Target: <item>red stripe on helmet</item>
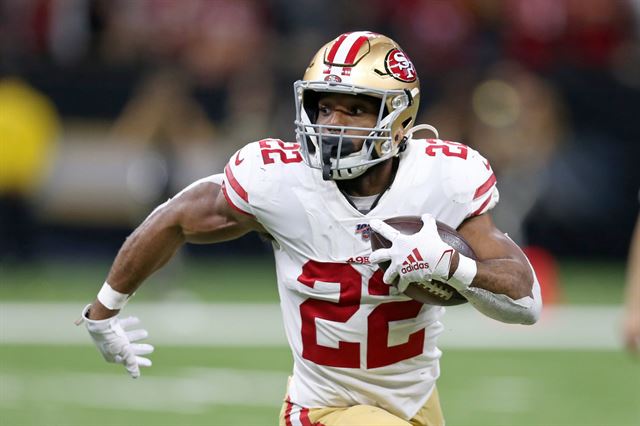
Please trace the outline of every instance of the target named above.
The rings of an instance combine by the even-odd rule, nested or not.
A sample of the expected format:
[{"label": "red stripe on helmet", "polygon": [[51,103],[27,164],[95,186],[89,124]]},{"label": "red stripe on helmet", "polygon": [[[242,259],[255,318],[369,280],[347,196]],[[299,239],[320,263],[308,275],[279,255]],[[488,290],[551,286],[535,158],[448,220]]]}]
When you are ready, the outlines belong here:
[{"label": "red stripe on helmet", "polygon": [[354,65],[354,62],[356,58],[357,54],[362,46],[368,39],[368,37],[364,36],[360,36],[354,43],[350,49],[348,53],[344,62],[347,65]]},{"label": "red stripe on helmet", "polygon": [[341,35],[333,45],[330,50],[328,56],[327,54],[326,62],[333,63],[336,54],[341,45],[350,33],[346,33]]}]

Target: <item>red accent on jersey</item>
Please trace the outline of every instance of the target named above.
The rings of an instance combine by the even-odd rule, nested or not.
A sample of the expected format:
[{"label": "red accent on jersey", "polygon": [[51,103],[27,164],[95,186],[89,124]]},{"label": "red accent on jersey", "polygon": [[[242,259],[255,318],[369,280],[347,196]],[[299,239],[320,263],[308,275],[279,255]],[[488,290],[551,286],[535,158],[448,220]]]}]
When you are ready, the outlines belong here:
[{"label": "red accent on jersey", "polygon": [[345,368],[360,368],[360,342],[338,341],[338,349],[321,345],[317,342],[316,318],[337,322],[345,323],[359,310],[362,277],[351,265],[343,263],[323,263],[309,260],[302,268],[302,274],[297,278],[300,283],[314,289],[317,280],[327,283],[337,283],[340,287],[340,296],[338,302],[334,302],[309,298],[299,306],[302,323],[301,332],[303,347],[302,357],[306,359],[321,365]]},{"label": "red accent on jersey", "polygon": [[240,151],[238,151],[235,158],[235,165],[238,166],[244,161],[244,158],[241,159],[240,156]]},{"label": "red accent on jersey", "polygon": [[342,35],[341,35],[336,42],[335,42],[330,50],[328,56],[327,54],[326,62],[331,63],[333,63],[334,60],[338,50],[341,45],[350,33],[346,33]]},{"label": "red accent on jersey", "polygon": [[295,163],[303,162],[302,154],[301,156],[299,149],[299,144],[295,143],[286,143],[280,140],[270,139],[263,139],[259,143],[263,160],[263,164],[274,164],[278,158],[284,164]]},{"label": "red accent on jersey", "polygon": [[[302,321],[301,330],[303,348],[302,357],[321,365],[348,368],[358,368],[360,364],[360,343],[356,342],[338,341],[338,348],[322,346],[317,343],[317,331],[316,318],[325,319],[330,321],[346,323],[358,311],[361,294],[362,277],[351,265],[342,263],[323,263],[309,260],[302,268],[302,273],[298,278],[299,282],[314,289],[316,282],[333,283],[340,285],[340,294],[338,302],[333,302],[309,298],[299,306]],[[380,304],[368,314],[367,345],[366,354],[367,368],[378,368],[420,355],[424,347],[425,329],[423,328],[411,334],[407,342],[399,345],[388,346],[389,334],[389,322],[416,318],[424,304],[412,300],[403,302],[392,302]],[[369,279],[368,286],[370,294],[385,285],[382,281],[383,272],[379,270]]]},{"label": "red accent on jersey", "polygon": [[368,291],[369,295],[380,296],[388,296],[390,293],[390,286],[384,283],[383,278],[384,274],[382,270],[378,269],[371,278],[368,283]]},{"label": "red accent on jersey", "polygon": [[255,216],[251,214],[247,212],[246,212],[235,205],[229,196],[226,189],[226,186],[223,181],[222,187],[223,195],[224,195],[227,202],[232,208],[240,213],[253,217]]},{"label": "red accent on jersey", "polygon": [[424,349],[425,333],[425,329],[423,328],[409,335],[408,341],[402,344],[392,346],[388,346],[389,324],[392,321],[398,321],[417,317],[424,304],[416,301],[412,300],[411,301],[395,302],[391,302],[380,305],[368,316],[368,324],[369,330],[376,330],[376,333],[369,333],[368,341],[367,360],[367,368],[376,368],[385,366],[420,355]]},{"label": "red accent on jersey", "polygon": [[368,39],[366,36],[360,36],[354,43],[350,49],[347,55],[345,62],[346,65],[354,65],[355,57],[356,59],[357,54],[362,46]]},{"label": "red accent on jersey", "polygon": [[491,194],[482,204],[478,209],[471,214],[471,216],[476,216],[482,213],[482,212],[486,207],[488,205],[492,198]]},{"label": "red accent on jersey", "polygon": [[248,202],[248,195],[244,188],[240,184],[236,179],[232,172],[231,168],[229,164],[225,168],[225,174],[231,186],[236,193],[246,202]]},{"label": "red accent on jersey", "polygon": [[486,193],[496,182],[496,178],[494,174],[492,172],[492,175],[488,178],[486,182],[484,183],[479,187],[477,189],[474,195],[474,200],[477,199]]},{"label": "red accent on jersey", "polygon": [[415,263],[416,261],[412,255],[410,255],[407,257],[407,261],[410,263]]},{"label": "red accent on jersey", "polygon": [[457,157],[466,160],[468,153],[468,147],[463,144],[455,142],[449,141],[444,141],[437,139],[427,139],[426,141],[428,145],[426,148],[425,153],[430,156],[436,156],[438,149],[444,155],[448,157]]}]

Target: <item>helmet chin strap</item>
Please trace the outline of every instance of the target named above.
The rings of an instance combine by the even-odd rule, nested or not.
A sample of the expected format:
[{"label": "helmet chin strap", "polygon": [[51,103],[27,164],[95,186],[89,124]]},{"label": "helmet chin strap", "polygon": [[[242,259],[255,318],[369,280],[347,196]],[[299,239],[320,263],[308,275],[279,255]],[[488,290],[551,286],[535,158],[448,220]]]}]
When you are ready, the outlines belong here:
[{"label": "helmet chin strap", "polygon": [[328,135],[323,135],[321,144],[322,148],[322,172],[324,180],[331,180],[332,173],[331,164],[332,159],[342,158],[356,152],[353,139],[344,137]]}]

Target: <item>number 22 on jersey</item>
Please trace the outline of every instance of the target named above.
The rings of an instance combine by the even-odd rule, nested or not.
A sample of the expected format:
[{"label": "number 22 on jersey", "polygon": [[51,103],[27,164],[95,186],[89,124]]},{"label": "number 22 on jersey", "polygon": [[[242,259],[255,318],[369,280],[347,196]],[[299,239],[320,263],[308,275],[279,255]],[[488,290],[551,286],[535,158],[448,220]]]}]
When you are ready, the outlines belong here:
[{"label": "number 22 on jersey", "polygon": [[278,160],[283,163],[298,163],[303,161],[302,157],[299,151],[299,144],[295,143],[289,143],[274,139],[265,139],[258,142],[264,165],[275,163]]},{"label": "number 22 on jersey", "polygon": [[[313,289],[317,282],[332,283],[340,287],[340,294],[338,302],[313,299],[308,299],[300,305],[302,325],[301,329],[303,350],[302,357],[321,365],[348,368],[360,368],[360,342],[339,341],[337,348],[320,345],[317,338],[316,318],[339,323],[345,323],[356,314],[360,307],[362,292],[362,275],[349,264],[343,263],[324,263],[311,260],[305,264],[297,281]],[[411,334],[406,342],[395,346],[388,346],[389,322],[409,319],[417,317],[423,305],[417,301],[391,301],[379,305],[367,316],[366,368],[376,368],[386,366],[422,354],[426,332],[423,328]],[[382,282],[383,273],[378,269],[369,280],[367,287],[370,295],[388,295],[390,287]]]}]

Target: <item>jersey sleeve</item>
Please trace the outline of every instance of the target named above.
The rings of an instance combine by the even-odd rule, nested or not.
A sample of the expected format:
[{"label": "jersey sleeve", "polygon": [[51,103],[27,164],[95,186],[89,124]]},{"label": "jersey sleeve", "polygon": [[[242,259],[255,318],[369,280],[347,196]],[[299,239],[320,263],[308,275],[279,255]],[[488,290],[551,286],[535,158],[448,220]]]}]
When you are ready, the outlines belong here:
[{"label": "jersey sleeve", "polygon": [[240,213],[251,216],[256,216],[251,201],[251,195],[256,173],[254,172],[260,165],[259,151],[255,143],[251,143],[237,151],[231,158],[226,165],[224,170],[222,182],[222,190],[225,197],[230,206]]},{"label": "jersey sleeve", "polygon": [[471,152],[471,160],[470,169],[473,179],[472,179],[474,188],[472,201],[469,206],[469,212],[466,217],[473,217],[488,212],[496,206],[499,200],[499,192],[497,186],[497,180],[493,171],[488,161],[475,150]]},{"label": "jersey sleeve", "polygon": [[463,208],[465,213],[464,218],[474,217],[489,211],[499,202],[499,194],[496,177],[488,161],[479,152],[467,147],[467,155],[463,162],[456,158],[449,159],[449,165],[445,174],[445,178],[443,183],[445,192],[455,204]]}]

